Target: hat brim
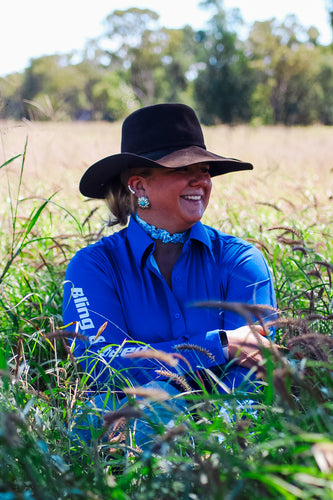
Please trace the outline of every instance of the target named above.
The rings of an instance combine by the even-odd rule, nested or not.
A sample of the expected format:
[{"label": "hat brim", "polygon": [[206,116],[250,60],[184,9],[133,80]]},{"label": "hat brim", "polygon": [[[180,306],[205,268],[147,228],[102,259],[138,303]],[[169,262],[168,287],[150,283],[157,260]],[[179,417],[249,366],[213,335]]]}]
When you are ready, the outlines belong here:
[{"label": "hat brim", "polygon": [[140,167],[158,168],[162,167],[169,168],[176,168],[184,166],[189,166],[198,163],[209,163],[211,177],[231,172],[253,169],[253,164],[236,159],[223,157],[208,151],[198,146],[191,146],[173,152],[162,157],[157,160],[153,160],[149,158],[131,153],[121,153],[106,157],[93,164],[84,174],[81,179],[79,187],[81,193],[87,197],[99,199],[104,199],[107,193],[108,188],[112,183],[112,179],[124,171]]}]

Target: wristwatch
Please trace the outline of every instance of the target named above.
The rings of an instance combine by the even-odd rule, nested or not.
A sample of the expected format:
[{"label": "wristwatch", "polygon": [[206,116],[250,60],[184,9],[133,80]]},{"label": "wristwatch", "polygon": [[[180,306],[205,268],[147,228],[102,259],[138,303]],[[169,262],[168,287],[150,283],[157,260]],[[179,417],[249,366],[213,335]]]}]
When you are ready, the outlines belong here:
[{"label": "wristwatch", "polygon": [[228,349],[229,343],[227,334],[225,330],[219,330],[219,334],[223,352],[226,361],[230,360],[229,359],[229,353]]},{"label": "wristwatch", "polygon": [[219,336],[224,356],[225,360],[229,362],[229,354],[228,347],[229,345],[227,333],[226,331],[221,329],[217,329],[217,330],[208,331],[206,334],[207,338],[208,338],[213,335],[219,334]]}]

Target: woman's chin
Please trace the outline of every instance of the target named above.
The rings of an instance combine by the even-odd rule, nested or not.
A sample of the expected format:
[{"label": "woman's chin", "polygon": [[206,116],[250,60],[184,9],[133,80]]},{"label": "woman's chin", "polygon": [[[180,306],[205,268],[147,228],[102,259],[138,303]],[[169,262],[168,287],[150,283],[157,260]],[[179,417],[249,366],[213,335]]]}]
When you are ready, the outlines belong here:
[{"label": "woman's chin", "polygon": [[181,205],[180,207],[183,219],[188,221],[192,221],[192,225],[202,219],[206,206],[201,202],[197,202],[182,200]]}]

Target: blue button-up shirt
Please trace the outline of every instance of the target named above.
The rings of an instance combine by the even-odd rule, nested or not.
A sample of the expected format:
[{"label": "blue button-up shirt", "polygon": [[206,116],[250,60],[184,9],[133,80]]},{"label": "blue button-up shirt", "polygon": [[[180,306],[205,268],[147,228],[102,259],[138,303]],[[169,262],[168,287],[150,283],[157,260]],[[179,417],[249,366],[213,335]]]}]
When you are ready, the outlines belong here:
[{"label": "blue button-up shirt", "polygon": [[[208,331],[222,329],[231,330],[247,324],[243,317],[229,310],[194,306],[197,301],[225,301],[276,306],[275,297],[271,276],[266,262],[259,250],[249,243],[233,236],[224,234],[199,222],[194,225],[172,272],[172,283],[170,288],[160,273],[153,256],[155,241],[131,218],[128,227],[89,246],[78,251],[69,264],[66,274],[64,289],[63,313],[64,325],[76,321],[76,330],[86,336],[86,340],[75,338],[73,349],[85,370],[101,382],[119,382],[119,375],[141,384],[157,377],[155,370],[161,368],[160,362],[147,359],[128,359],[126,355],[149,347],[167,352],[173,352],[182,343],[181,354],[185,356],[193,369],[224,364],[225,360],[218,333],[206,335]],[[75,330],[74,325],[68,327],[69,332]],[[106,328],[101,331],[102,324]]]}]

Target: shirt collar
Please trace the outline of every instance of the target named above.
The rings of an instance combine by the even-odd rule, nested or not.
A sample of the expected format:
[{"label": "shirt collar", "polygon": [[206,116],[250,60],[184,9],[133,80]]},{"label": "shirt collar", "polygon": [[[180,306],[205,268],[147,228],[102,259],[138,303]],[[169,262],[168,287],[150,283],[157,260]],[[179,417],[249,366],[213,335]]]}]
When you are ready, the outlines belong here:
[{"label": "shirt collar", "polygon": [[199,221],[192,226],[190,233],[189,239],[192,240],[196,240],[202,243],[203,244],[212,252],[212,243],[211,239],[209,235],[209,227],[208,227],[204,225]]},{"label": "shirt collar", "polygon": [[[141,265],[143,257],[147,257],[149,251],[153,248],[154,240],[140,227],[131,215],[127,230],[127,237],[133,252],[134,257],[137,261],[138,265]],[[205,226],[199,221],[193,225],[190,231],[189,239],[185,243],[184,247],[189,244],[190,240],[194,240],[198,241],[207,247],[212,253],[212,243],[209,234],[209,228]]]},{"label": "shirt collar", "polygon": [[154,242],[150,236],[140,227],[131,215],[129,222],[127,230],[127,237],[130,245],[132,249],[135,260],[137,260],[137,264],[141,265],[143,257],[147,254],[147,250],[154,245]]}]

